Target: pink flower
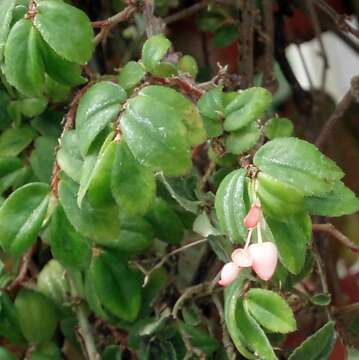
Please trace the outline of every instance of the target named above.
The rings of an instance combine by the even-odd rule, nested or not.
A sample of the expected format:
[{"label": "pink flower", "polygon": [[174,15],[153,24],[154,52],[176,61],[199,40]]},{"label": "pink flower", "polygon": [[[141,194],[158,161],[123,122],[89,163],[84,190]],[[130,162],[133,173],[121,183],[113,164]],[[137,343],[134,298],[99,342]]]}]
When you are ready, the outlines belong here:
[{"label": "pink flower", "polygon": [[237,278],[239,274],[241,269],[233,262],[227,262],[223,267],[221,271],[221,277],[218,283],[221,286],[226,286],[230,284]]},{"label": "pink flower", "polygon": [[248,249],[250,253],[253,260],[252,267],[260,279],[267,281],[272,277],[275,271],[278,259],[278,253],[277,248],[275,244],[271,242],[265,242],[263,243],[259,243],[250,245]]},{"label": "pink flower", "polygon": [[248,248],[243,248],[245,249],[239,248],[235,250],[234,250],[231,256],[233,262],[239,267],[251,267],[253,262],[253,260]]},{"label": "pink flower", "polygon": [[243,221],[245,226],[249,229],[251,229],[255,228],[260,221],[262,217],[262,212],[261,207],[257,205],[253,205],[250,209],[248,213],[245,217]]}]

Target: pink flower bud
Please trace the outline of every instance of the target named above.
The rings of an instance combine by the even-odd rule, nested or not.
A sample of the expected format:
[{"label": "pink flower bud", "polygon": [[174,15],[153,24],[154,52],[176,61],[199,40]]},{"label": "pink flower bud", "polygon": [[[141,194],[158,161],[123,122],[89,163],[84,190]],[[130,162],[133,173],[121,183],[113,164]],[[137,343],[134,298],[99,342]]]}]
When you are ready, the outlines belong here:
[{"label": "pink flower bud", "polygon": [[248,213],[245,217],[243,221],[245,226],[249,229],[255,228],[260,221],[262,217],[262,212],[261,207],[257,205],[253,205],[250,209]]},{"label": "pink flower bud", "polygon": [[278,259],[278,253],[277,248],[275,244],[271,242],[260,243],[249,245],[249,251],[252,257],[253,261],[252,267],[260,279],[267,281],[272,277],[275,271]]},{"label": "pink flower bud", "polygon": [[234,250],[231,256],[233,262],[239,267],[251,267],[253,262],[252,256],[251,255],[248,249],[244,248],[244,249],[239,248],[235,250]]},{"label": "pink flower bud", "polygon": [[233,263],[234,262],[229,262],[224,265],[221,271],[221,278],[218,283],[221,286],[226,286],[233,282],[238,276],[240,272],[240,268]]}]

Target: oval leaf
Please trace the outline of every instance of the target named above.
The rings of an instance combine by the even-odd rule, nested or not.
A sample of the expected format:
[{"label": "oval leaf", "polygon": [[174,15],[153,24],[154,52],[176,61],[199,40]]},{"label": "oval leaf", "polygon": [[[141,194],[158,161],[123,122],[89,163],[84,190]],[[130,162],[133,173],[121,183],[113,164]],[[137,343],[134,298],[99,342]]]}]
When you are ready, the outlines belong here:
[{"label": "oval leaf", "polygon": [[258,141],[261,135],[260,131],[257,124],[254,122],[241,129],[234,132],[230,133],[226,140],[226,149],[231,153],[238,155],[242,154],[246,152],[252,148]]},{"label": "oval leaf", "polygon": [[203,116],[214,121],[218,121],[224,116],[223,93],[223,87],[219,86],[215,88],[208,91],[203,94],[197,104],[200,112]]},{"label": "oval leaf", "polygon": [[146,41],[143,46],[142,51],[142,61],[145,67],[148,71],[152,72],[155,68],[160,62],[166,54],[170,47],[172,43],[166,38],[162,34],[153,36]]},{"label": "oval leaf", "polygon": [[13,10],[15,6],[16,0],[3,0],[0,4],[0,62],[2,62],[3,52],[4,52],[4,48],[9,31],[12,18]]},{"label": "oval leaf", "polygon": [[25,125],[20,127],[12,128],[5,130],[0,136],[0,156],[16,156],[20,154],[24,149],[28,147],[33,140],[36,134],[33,128],[27,125]]},{"label": "oval leaf", "polygon": [[129,61],[124,67],[121,71],[118,77],[118,82],[120,86],[121,86],[127,91],[133,88],[143,79],[146,74],[146,72],[142,64],[139,63],[134,61]]},{"label": "oval leaf", "polygon": [[271,140],[275,138],[292,136],[294,129],[293,123],[289,119],[280,117],[276,117],[267,121],[265,125],[264,130],[266,137],[270,139]]}]

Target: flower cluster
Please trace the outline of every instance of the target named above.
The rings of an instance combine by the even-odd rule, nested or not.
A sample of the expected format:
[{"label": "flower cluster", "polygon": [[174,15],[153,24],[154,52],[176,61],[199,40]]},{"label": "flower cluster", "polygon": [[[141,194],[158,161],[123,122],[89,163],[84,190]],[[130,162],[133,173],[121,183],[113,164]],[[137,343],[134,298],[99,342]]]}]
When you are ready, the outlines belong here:
[{"label": "flower cluster", "polygon": [[[219,285],[226,286],[233,282],[238,276],[240,272],[243,268],[251,267],[256,274],[263,280],[268,281],[273,275],[275,271],[278,259],[278,253],[276,245],[271,242],[263,242],[261,234],[262,210],[258,204],[253,205],[244,219],[244,223],[248,230],[248,235],[245,247],[234,250],[231,256],[232,261],[225,264],[221,271],[221,276],[219,281]],[[257,229],[258,243],[251,244],[249,245],[252,235],[254,229]]]}]

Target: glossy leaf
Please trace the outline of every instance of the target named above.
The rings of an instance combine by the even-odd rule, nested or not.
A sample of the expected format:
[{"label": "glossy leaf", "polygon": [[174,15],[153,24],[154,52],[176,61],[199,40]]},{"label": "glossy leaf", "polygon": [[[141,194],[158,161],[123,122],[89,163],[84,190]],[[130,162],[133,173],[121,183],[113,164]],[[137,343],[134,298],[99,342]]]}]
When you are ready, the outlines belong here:
[{"label": "glossy leaf", "polygon": [[130,269],[124,260],[105,251],[101,251],[101,253],[93,258],[90,268],[90,275],[96,292],[101,302],[107,310],[121,319],[128,321],[134,321],[137,317],[140,309],[141,301],[141,280],[139,274]]},{"label": "glossy leaf", "polygon": [[266,122],[264,129],[265,134],[267,138],[271,140],[275,138],[284,137],[288,137],[293,135],[294,128],[293,124],[289,119],[281,117],[274,117]]},{"label": "glossy leaf", "polygon": [[[46,0],[38,3],[37,8],[37,12],[33,22],[35,26],[41,34],[46,43],[60,56],[69,61],[81,64],[85,64],[90,60],[93,49],[93,31],[90,20],[84,12],[62,1],[56,1]],[[76,26],[76,31],[73,30]]]},{"label": "glossy leaf", "polygon": [[161,34],[150,37],[144,44],[142,50],[142,61],[146,69],[151,72],[155,69],[156,65],[158,65],[163,58],[165,56],[171,45],[171,42]]},{"label": "glossy leaf", "polygon": [[245,302],[249,311],[256,321],[262,326],[271,331],[285,334],[296,330],[296,322],[292,311],[286,301],[276,293],[272,291],[263,289],[251,289],[248,293]]},{"label": "glossy leaf", "polygon": [[10,28],[10,25],[12,17],[13,10],[15,6],[16,0],[3,0],[0,4],[0,62],[2,62],[2,59],[5,45]]},{"label": "glossy leaf", "polygon": [[170,244],[178,244],[182,241],[184,234],[184,230],[183,225],[179,217],[176,213],[165,201],[160,198],[154,200],[153,206],[147,216],[154,229],[156,237]]},{"label": "glossy leaf", "polygon": [[13,128],[8,129],[0,135],[0,156],[16,156],[20,154],[33,140],[36,134],[36,133],[29,125],[24,125],[24,126]]},{"label": "glossy leaf", "polygon": [[90,263],[91,257],[91,246],[89,240],[87,239],[75,229],[67,218],[63,209],[60,204],[56,209],[51,220],[51,239],[50,243],[53,256],[66,267],[77,269],[86,269]]},{"label": "glossy leaf", "polygon": [[57,319],[55,307],[45,296],[38,292],[29,289],[23,288],[17,295],[15,302],[15,305],[19,319],[21,329],[26,339],[31,343],[40,343],[50,341],[57,325]]},{"label": "glossy leaf", "polygon": [[33,26],[31,21],[26,19],[22,19],[13,26],[10,32],[6,43],[4,55],[5,57],[5,74],[7,81],[22,93],[30,97],[41,97],[44,89],[44,67],[39,47],[39,34]]},{"label": "glossy leaf", "polygon": [[121,108],[121,104],[125,101],[127,95],[123,88],[116,84],[108,81],[102,81],[94,85],[84,94],[79,103],[76,116],[76,129],[78,136],[81,151],[83,155],[87,154],[92,143],[99,134],[110,122],[115,120]]},{"label": "glossy leaf", "polygon": [[224,115],[223,92],[223,87],[219,86],[206,92],[202,95],[197,105],[201,114],[205,117],[214,121],[219,121]]},{"label": "glossy leaf", "polygon": [[331,321],[326,324],[311,336],[304,341],[299,347],[297,347],[289,357],[288,360],[311,360],[328,359],[331,352],[334,346],[335,341],[336,337],[335,327],[335,323]]},{"label": "glossy leaf", "polygon": [[247,199],[245,177],[246,172],[244,169],[241,169],[233,171],[224,178],[219,187],[216,194],[215,207],[218,220],[223,232],[227,234],[231,242],[236,243],[243,243],[247,233],[247,230],[243,222],[243,220],[248,211],[247,206]]},{"label": "glossy leaf", "polygon": [[331,302],[331,294],[325,293],[317,293],[310,298],[310,301],[314,304],[318,306],[328,306]]},{"label": "glossy leaf", "polygon": [[269,228],[273,235],[274,241],[277,246],[279,254],[279,258],[281,262],[287,270],[294,274],[298,274],[301,270],[305,262],[306,250],[311,238],[311,221],[309,216],[305,214],[298,214],[291,217],[285,223],[271,218],[266,218]]},{"label": "glossy leaf", "polygon": [[144,70],[143,65],[135,61],[129,61],[123,68],[120,72],[118,77],[118,81],[119,85],[127,91],[133,88],[140,83],[140,82],[144,77],[146,73],[145,68]]},{"label": "glossy leaf", "polygon": [[[0,347],[0,358],[3,360],[16,360],[16,357],[5,348],[4,347]],[[1,11],[1,7],[0,9]]]},{"label": "glossy leaf", "polygon": [[5,251],[14,256],[18,256],[24,253],[32,244],[35,241],[46,214],[48,203],[49,186],[42,183],[29,183],[13,192],[2,205],[0,209],[0,243]]},{"label": "glossy leaf", "polygon": [[113,195],[120,207],[124,208],[129,214],[145,214],[154,200],[156,192],[156,182],[153,172],[148,168],[140,164],[134,157],[125,142],[121,141],[117,146],[113,167],[111,186]]},{"label": "glossy leaf", "polygon": [[305,193],[305,195],[319,195],[331,191],[337,181],[343,177],[343,172],[333,161],[324,155],[313,145],[303,140],[296,138],[278,138],[267,143],[258,150],[254,158],[254,164],[262,171],[281,181],[286,182],[296,187]]},{"label": "glossy leaf", "polygon": [[294,214],[304,211],[304,193],[297,188],[287,183],[281,181],[263,172],[259,172],[257,176],[257,194],[260,200],[265,215],[276,219],[280,220]]},{"label": "glossy leaf", "polygon": [[128,101],[128,105],[126,110],[123,114],[120,122],[124,138],[135,158],[141,163],[148,166],[156,171],[163,171],[164,175],[173,176],[177,176],[182,175],[189,171],[191,164],[191,156],[188,142],[187,141],[187,132],[186,128],[182,122],[182,115],[167,105],[166,99],[157,99],[150,96],[143,96],[140,91],[138,96]]},{"label": "glossy leaf", "polygon": [[267,89],[255,87],[240,92],[225,108],[226,117],[224,123],[224,129],[227,131],[231,131],[238,130],[245,127],[252,122],[258,119],[266,110],[270,104],[272,99],[271,93]]},{"label": "glossy leaf", "polygon": [[183,74],[188,74],[195,79],[198,73],[198,65],[194,57],[193,57],[189,55],[183,55],[179,60],[177,66],[180,72],[185,73]]},{"label": "glossy leaf", "polygon": [[221,122],[205,117],[203,117],[203,121],[204,127],[209,138],[218,137],[223,134],[223,130]]},{"label": "glossy leaf", "polygon": [[110,246],[114,244],[120,233],[119,209],[115,206],[111,206],[107,208],[94,208],[85,198],[82,203],[82,207],[79,209],[76,199],[76,195],[78,191],[78,185],[69,179],[64,179],[60,181],[59,188],[59,194],[60,202],[68,219],[72,225],[79,233],[100,244]]},{"label": "glossy leaf", "polygon": [[335,217],[354,213],[359,210],[359,200],[355,193],[353,192],[340,181],[337,181],[334,186],[333,190],[330,192],[325,194],[321,197],[309,197],[305,199],[305,206],[307,210],[310,214],[315,215]]},{"label": "glossy leaf", "polygon": [[260,130],[255,122],[254,122],[241,129],[230,133],[226,140],[226,149],[231,153],[238,155],[242,154],[246,152],[252,148],[257,143],[260,138],[261,134]]},{"label": "glossy leaf", "polygon": [[0,157],[0,194],[1,194],[9,188],[15,180],[18,172],[22,167],[22,163],[20,159],[16,157]]}]

